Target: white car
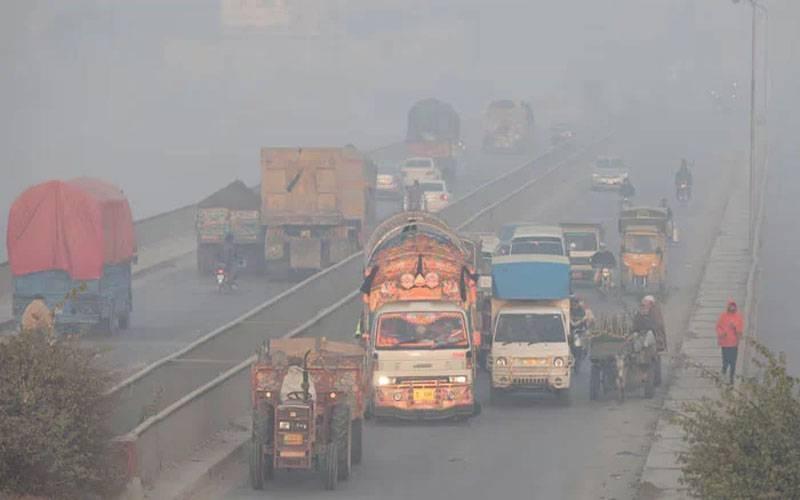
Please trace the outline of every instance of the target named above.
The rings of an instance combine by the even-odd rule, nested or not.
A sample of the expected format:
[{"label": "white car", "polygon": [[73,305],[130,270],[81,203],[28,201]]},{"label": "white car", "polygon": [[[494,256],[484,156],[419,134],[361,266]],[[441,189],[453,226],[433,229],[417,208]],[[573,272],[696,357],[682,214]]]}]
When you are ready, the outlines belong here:
[{"label": "white car", "polygon": [[400,169],[404,186],[412,186],[415,180],[421,183],[431,180],[437,180],[442,178],[441,171],[437,166],[433,158],[419,157],[413,157],[405,160]]},{"label": "white car", "polygon": [[622,159],[615,157],[600,157],[596,160],[592,175],[591,186],[593,190],[619,190],[627,177],[628,179],[629,173]]},{"label": "white car", "polygon": [[447,189],[446,184],[444,180],[430,180],[428,181],[420,182],[420,186],[423,192],[425,207],[428,212],[436,213],[440,211],[449,205],[451,196]]}]

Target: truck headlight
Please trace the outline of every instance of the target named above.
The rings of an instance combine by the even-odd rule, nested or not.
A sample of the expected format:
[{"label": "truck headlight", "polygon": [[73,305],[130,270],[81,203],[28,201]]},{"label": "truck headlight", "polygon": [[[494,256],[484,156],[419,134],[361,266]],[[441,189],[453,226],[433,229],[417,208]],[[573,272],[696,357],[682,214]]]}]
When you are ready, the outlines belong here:
[{"label": "truck headlight", "polygon": [[563,358],[561,357],[556,357],[553,362],[553,365],[558,368],[564,367],[565,366],[565,362]]},{"label": "truck headlight", "polygon": [[291,423],[288,421],[280,421],[279,424],[279,429],[282,430],[290,430],[291,428]]},{"label": "truck headlight", "polygon": [[463,384],[467,383],[467,377],[463,375],[461,376],[453,376],[449,377],[449,379],[450,383],[454,383]]},{"label": "truck headlight", "polygon": [[389,385],[391,384],[391,380],[388,376],[382,375],[378,377],[377,384],[379,386],[384,386]]},{"label": "truck headlight", "polygon": [[498,357],[495,361],[496,366],[500,367],[504,367],[507,366],[508,363],[506,358],[504,357]]}]

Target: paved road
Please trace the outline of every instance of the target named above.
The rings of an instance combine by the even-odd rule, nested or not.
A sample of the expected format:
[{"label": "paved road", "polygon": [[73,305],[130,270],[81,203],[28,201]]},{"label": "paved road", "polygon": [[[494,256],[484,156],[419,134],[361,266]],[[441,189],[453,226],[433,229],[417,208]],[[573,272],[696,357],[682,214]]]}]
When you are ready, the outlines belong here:
[{"label": "paved road", "polygon": [[[290,287],[293,283],[269,281],[260,277],[242,277],[240,290],[236,293],[222,296],[216,293],[215,285],[209,277],[199,276],[195,270],[195,255],[191,254],[165,269],[134,281],[135,308],[131,329],[113,338],[87,338],[86,343],[101,349],[103,362],[117,373],[118,377],[124,377],[173,352],[234,319]],[[468,150],[464,171],[455,190],[456,197],[473,189],[497,175],[525,163],[530,156],[518,155],[486,156],[477,149],[479,143],[479,127],[472,125],[467,132],[467,145],[476,145],[476,149]]]},{"label": "paved road", "polygon": [[[588,369],[577,375],[568,404],[545,397],[508,400],[489,406],[486,375],[480,377],[478,396],[484,403],[484,412],[466,424],[369,423],[365,431],[365,462],[356,468],[352,479],[335,492],[323,492],[318,481],[309,474],[280,474],[263,494],[252,491],[247,484],[245,464],[239,463],[206,492],[208,498],[245,499],[268,498],[328,498],[435,499],[533,498],[632,499],[649,443],[649,435],[657,419],[660,400],[631,399],[622,406],[610,401],[590,402],[588,395]],[[692,156],[703,169],[696,174],[698,198],[689,207],[676,209],[676,216],[683,233],[682,243],[672,248],[669,262],[672,286],[665,310],[669,330],[681,331],[688,316],[702,264],[711,243],[722,208],[725,183],[719,181],[731,155],[725,153],[732,133],[718,122],[670,110],[661,109],[640,117],[635,126],[618,134],[608,152],[622,154],[633,167],[633,179],[639,189],[641,201],[657,202],[662,195],[668,195],[673,171],[680,156]],[[540,222],[585,218],[605,221],[612,249],[617,246],[613,221],[618,204],[615,196],[589,193],[587,175],[563,180],[563,186],[542,193],[532,192],[524,216]],[[621,303],[600,300],[591,290],[584,293],[596,312],[619,310]]]}]

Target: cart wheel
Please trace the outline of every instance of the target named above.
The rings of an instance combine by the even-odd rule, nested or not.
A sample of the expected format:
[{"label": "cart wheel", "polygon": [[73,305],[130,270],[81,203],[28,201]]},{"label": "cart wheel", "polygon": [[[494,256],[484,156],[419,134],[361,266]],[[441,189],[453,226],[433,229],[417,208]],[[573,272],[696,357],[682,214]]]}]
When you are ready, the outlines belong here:
[{"label": "cart wheel", "polygon": [[644,398],[650,399],[654,397],[655,393],[656,366],[654,361],[651,365],[645,381],[644,388]]},{"label": "cart wheel", "polygon": [[661,357],[660,353],[656,355],[655,364],[655,368],[654,383],[655,387],[660,387],[662,383],[662,376]]},{"label": "cart wheel", "polygon": [[322,458],[320,470],[322,475],[325,490],[335,490],[338,480],[338,454],[337,443],[334,441],[325,447],[324,454]]},{"label": "cart wheel", "polygon": [[360,464],[362,459],[363,421],[362,419],[357,419],[352,421],[352,426],[351,430],[352,434],[351,455],[351,460],[352,464]]},{"label": "cart wheel", "polygon": [[598,400],[602,386],[602,376],[600,367],[596,364],[592,364],[590,378],[590,400]]},{"label": "cart wheel", "polygon": [[349,407],[346,405],[338,405],[333,408],[332,434],[336,444],[337,453],[336,457],[337,463],[337,476],[338,480],[348,480],[351,472],[352,456],[352,445],[351,416]]}]

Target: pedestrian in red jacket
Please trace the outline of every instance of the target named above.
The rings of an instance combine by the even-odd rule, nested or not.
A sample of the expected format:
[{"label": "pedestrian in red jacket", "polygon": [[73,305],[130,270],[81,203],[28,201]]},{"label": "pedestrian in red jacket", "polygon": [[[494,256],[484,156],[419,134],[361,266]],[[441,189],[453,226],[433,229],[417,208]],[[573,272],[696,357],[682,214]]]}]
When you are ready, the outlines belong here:
[{"label": "pedestrian in red jacket", "polygon": [[730,384],[734,383],[735,372],[738,353],[738,344],[743,334],[744,326],[744,320],[738,309],[736,302],[732,299],[728,301],[726,311],[721,314],[717,322],[716,329],[718,344],[721,348],[722,354],[722,374],[725,375],[729,367],[730,377]]}]

